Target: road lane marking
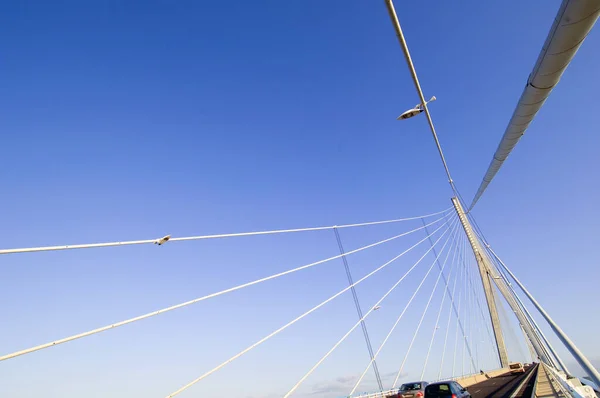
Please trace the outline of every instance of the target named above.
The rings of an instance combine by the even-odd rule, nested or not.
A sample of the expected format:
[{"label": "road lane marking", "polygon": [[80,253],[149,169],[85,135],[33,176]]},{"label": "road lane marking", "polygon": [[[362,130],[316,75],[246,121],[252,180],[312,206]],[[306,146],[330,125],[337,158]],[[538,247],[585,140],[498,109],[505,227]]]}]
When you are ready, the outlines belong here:
[{"label": "road lane marking", "polygon": [[529,375],[528,373],[527,376],[523,377],[523,381],[521,382],[510,396],[510,398],[515,398],[522,389],[527,385],[529,381],[532,377],[534,375],[535,371],[531,370],[533,371],[529,371]]}]

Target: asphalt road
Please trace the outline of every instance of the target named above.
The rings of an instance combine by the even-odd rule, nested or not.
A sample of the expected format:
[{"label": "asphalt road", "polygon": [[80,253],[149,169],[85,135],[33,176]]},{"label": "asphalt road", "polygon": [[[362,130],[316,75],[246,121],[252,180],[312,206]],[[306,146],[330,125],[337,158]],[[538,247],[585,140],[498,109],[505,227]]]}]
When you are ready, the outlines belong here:
[{"label": "asphalt road", "polygon": [[[507,374],[495,377],[468,387],[469,392],[473,398],[509,398],[514,391],[527,376],[530,372],[534,372],[537,368],[537,364],[536,366],[531,366],[527,368],[525,373],[516,375]],[[531,385],[529,390],[531,390],[533,383],[526,383]],[[524,394],[521,396],[526,397],[528,395]],[[525,388],[525,393],[529,388]],[[522,395],[517,394],[518,397]]]}]

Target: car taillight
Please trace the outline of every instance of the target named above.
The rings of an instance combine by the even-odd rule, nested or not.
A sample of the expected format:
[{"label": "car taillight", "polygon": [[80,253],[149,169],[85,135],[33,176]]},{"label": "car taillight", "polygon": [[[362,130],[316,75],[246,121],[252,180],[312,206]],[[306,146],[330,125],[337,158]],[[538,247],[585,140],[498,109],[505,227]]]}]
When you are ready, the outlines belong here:
[{"label": "car taillight", "polygon": [[423,392],[419,391],[418,393],[417,391],[416,397],[423,397]]},{"label": "car taillight", "polygon": [[456,394],[452,394],[452,398],[457,398]]}]

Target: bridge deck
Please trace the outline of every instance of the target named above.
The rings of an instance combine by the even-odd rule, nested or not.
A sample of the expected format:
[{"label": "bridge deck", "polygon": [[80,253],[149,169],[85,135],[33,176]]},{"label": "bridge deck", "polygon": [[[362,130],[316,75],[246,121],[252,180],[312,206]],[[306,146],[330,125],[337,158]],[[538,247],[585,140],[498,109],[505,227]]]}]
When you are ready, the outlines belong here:
[{"label": "bridge deck", "polygon": [[473,385],[467,388],[473,398],[478,398],[523,397],[531,397],[534,387],[536,374],[538,366],[536,365],[528,368],[524,374],[519,374],[515,375],[508,373],[503,374]]}]

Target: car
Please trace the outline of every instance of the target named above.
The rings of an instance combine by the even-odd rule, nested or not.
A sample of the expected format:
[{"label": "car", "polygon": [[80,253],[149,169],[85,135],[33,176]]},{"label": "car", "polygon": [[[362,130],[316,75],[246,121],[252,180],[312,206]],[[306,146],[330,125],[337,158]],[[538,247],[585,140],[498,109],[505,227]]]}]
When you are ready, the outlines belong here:
[{"label": "car", "polygon": [[427,382],[423,381],[419,381],[415,382],[406,383],[402,384],[396,396],[398,398],[413,398],[424,397],[424,390],[428,384]]},{"label": "car", "polygon": [[518,362],[514,362],[509,364],[510,373],[512,374],[516,374],[525,373],[525,370],[522,363]]},{"label": "car", "polygon": [[445,381],[429,384],[425,389],[424,394],[424,398],[470,398],[471,396],[467,389],[455,381]]}]

